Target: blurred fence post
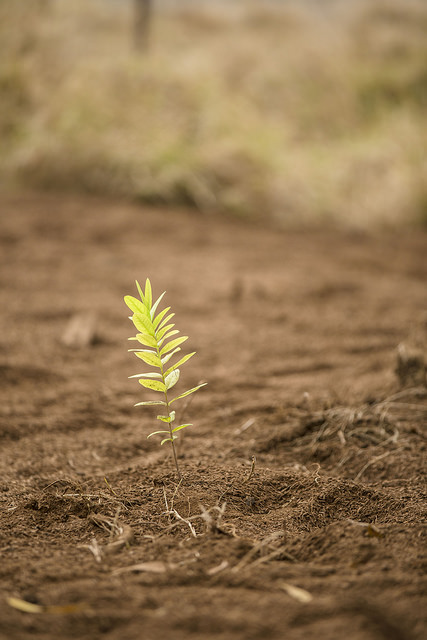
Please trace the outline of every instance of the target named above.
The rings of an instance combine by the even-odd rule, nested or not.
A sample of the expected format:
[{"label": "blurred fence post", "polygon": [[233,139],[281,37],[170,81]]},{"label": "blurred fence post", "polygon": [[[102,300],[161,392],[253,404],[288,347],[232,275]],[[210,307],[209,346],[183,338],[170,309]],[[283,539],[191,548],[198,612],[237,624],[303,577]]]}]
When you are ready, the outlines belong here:
[{"label": "blurred fence post", "polygon": [[134,42],[135,48],[139,51],[148,51],[151,26],[152,0],[134,0]]}]

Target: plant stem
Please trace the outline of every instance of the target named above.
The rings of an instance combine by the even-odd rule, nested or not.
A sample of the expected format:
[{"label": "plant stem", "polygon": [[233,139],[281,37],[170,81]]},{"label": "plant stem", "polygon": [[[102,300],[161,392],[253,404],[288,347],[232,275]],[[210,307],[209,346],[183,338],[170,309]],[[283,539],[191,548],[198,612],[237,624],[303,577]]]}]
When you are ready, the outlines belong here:
[{"label": "plant stem", "polygon": [[[181,482],[182,478],[181,473],[179,467],[176,451],[173,434],[172,431],[172,422],[169,422],[169,428],[171,440],[172,449],[178,478],[178,481]],[[167,394],[167,391],[165,391],[165,397],[167,413],[170,418],[170,414],[171,416],[169,405]]]},{"label": "plant stem", "polygon": [[[179,467],[177,455],[172,430],[172,421],[169,421],[168,426],[169,424],[169,429],[174,460],[178,477],[178,481],[181,482],[182,480],[182,476]],[[167,415],[170,419],[171,414],[170,409],[167,392],[166,388],[165,389],[164,394],[165,398]],[[163,383],[166,387],[165,375],[164,376],[163,365],[161,364],[160,369]],[[161,363],[161,358],[160,349],[158,343],[156,347],[157,354]]]}]

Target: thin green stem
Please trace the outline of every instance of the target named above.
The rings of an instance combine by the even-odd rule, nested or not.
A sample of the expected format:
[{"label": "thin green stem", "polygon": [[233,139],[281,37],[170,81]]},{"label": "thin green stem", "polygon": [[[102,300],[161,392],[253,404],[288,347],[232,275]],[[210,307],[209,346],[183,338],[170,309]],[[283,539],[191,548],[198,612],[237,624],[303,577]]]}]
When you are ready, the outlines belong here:
[{"label": "thin green stem", "polygon": [[[168,426],[169,424],[169,428],[172,450],[175,464],[178,478],[178,481],[181,482],[182,480],[182,476],[179,467],[178,461],[174,439],[172,431],[172,421],[169,421]],[[166,387],[164,393],[165,398],[167,415],[170,419],[171,413],[168,398]],[[166,385],[164,373],[163,369],[163,365],[161,364],[160,368],[163,384]],[[161,358],[159,345],[157,344],[156,348],[158,357],[161,363]]]},{"label": "thin green stem", "polygon": [[[181,472],[180,472],[174,439],[172,431],[172,421],[171,421],[167,424],[169,424],[169,428],[171,440],[172,449],[178,478],[178,481],[181,482],[182,480]],[[165,397],[167,413],[168,417],[170,417],[171,413],[170,411],[167,393],[167,391],[165,391]]]}]

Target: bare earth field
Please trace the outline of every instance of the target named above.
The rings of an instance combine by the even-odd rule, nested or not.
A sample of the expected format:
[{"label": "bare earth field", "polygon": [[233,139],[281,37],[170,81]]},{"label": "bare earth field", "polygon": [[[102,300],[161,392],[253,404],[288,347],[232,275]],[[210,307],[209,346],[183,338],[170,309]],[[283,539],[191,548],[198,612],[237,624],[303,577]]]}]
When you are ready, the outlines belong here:
[{"label": "bare earth field", "polygon": [[[0,202],[0,437],[0,638],[10,640],[79,638],[84,640],[219,639],[416,640],[425,637],[425,426],[426,412],[425,362],[427,239],[425,231],[368,234],[345,231],[279,231],[184,211],[159,211],[120,203],[71,196],[4,196]],[[144,282],[149,275],[156,295],[167,289],[166,302],[176,313],[176,324],[198,355],[182,369],[181,391],[207,380],[209,384],[181,406],[184,419],[194,423],[177,442],[184,480],[178,487],[169,450],[145,436],[157,427],[155,409],[132,406],[152,396],[128,376],[139,372],[139,361],[127,352],[127,337],[134,334],[122,296],[135,293],[134,278]]]}]

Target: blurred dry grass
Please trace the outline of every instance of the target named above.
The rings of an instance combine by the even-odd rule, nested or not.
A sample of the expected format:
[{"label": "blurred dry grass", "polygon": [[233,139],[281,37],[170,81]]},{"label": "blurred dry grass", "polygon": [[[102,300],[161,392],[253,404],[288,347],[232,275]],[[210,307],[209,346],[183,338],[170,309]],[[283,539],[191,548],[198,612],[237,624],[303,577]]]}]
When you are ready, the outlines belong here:
[{"label": "blurred dry grass", "polygon": [[283,224],[341,223],[358,227],[427,222],[427,4],[422,0],[380,0],[327,3],[310,10],[302,3],[212,3],[195,8],[180,3],[180,9],[158,11],[153,28],[151,49],[148,57],[133,52],[130,5],[94,0],[31,0],[0,0],[0,135],[1,139],[0,180],[5,185],[85,191],[171,204],[191,204],[204,211],[226,211],[240,215],[268,218]]}]

